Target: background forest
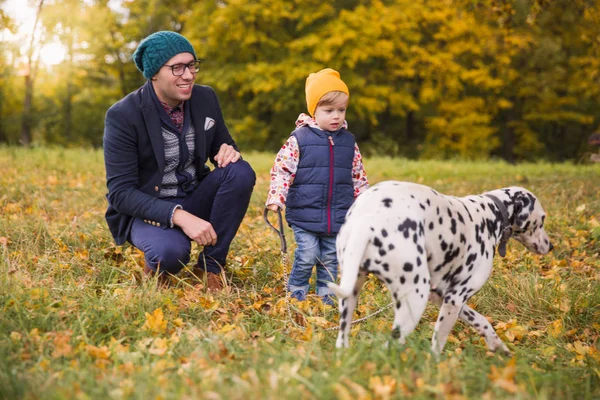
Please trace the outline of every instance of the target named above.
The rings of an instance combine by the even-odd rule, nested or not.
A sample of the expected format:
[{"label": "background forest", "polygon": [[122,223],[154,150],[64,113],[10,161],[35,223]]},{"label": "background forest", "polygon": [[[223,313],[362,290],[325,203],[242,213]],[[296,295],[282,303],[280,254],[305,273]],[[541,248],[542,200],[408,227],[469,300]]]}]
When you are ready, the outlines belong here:
[{"label": "background forest", "polygon": [[[331,0],[233,0],[211,1],[173,0],[34,0],[27,3],[36,9],[37,25],[28,35],[18,34],[19,25],[5,10],[0,12],[0,143],[29,145],[102,146],[104,114],[110,105],[145,82],[130,59],[140,39],[158,30],[176,30],[189,38],[204,63],[196,81],[216,88],[229,127],[242,149],[275,151],[291,131],[298,113],[305,111],[304,84],[307,74],[328,66],[339,70],[351,91],[348,124],[367,156],[378,154],[416,158],[501,158],[511,162],[526,160],[586,161],[591,150],[586,139],[600,124],[600,3],[592,0]],[[63,62],[49,66],[40,61],[39,52],[51,43],[59,43],[66,53]]]}]

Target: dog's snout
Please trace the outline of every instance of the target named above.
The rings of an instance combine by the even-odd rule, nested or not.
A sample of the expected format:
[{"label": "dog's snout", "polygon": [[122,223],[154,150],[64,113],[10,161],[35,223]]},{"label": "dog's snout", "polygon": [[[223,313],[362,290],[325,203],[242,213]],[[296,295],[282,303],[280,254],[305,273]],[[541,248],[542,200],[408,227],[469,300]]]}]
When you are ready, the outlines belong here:
[{"label": "dog's snout", "polygon": [[554,248],[553,244],[550,242],[549,247],[549,252],[553,250]]}]

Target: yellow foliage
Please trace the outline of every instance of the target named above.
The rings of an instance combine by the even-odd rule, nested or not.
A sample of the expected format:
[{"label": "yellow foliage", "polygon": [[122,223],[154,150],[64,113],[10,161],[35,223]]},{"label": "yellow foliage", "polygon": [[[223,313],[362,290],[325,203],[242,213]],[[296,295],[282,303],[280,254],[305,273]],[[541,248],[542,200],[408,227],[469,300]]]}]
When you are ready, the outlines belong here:
[{"label": "yellow foliage", "polygon": [[513,356],[508,362],[504,368],[499,369],[492,364],[490,374],[489,372],[488,377],[495,386],[500,388],[510,393],[514,394],[518,392],[519,388],[516,383],[515,379],[516,373],[516,360]]},{"label": "yellow foliage", "polygon": [[86,344],[85,349],[88,355],[95,359],[106,360],[110,357],[110,351],[107,346],[98,347],[91,345],[87,345]]},{"label": "yellow foliage", "polygon": [[147,330],[154,334],[158,334],[166,332],[167,322],[164,318],[163,312],[161,308],[156,308],[152,314],[145,312],[146,320],[143,326],[143,329]]}]

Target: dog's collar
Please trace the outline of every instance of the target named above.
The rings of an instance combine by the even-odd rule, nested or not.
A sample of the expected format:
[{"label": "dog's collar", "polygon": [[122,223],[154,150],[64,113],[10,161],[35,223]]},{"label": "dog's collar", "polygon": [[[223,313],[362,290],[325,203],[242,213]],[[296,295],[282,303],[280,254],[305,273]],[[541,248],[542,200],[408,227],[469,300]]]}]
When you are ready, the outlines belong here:
[{"label": "dog's collar", "polygon": [[510,238],[512,234],[512,229],[509,222],[508,212],[503,202],[495,196],[491,194],[485,194],[493,201],[500,211],[502,215],[502,224],[501,229],[500,240],[498,246],[498,252],[501,257],[504,257],[506,254],[506,244]]}]

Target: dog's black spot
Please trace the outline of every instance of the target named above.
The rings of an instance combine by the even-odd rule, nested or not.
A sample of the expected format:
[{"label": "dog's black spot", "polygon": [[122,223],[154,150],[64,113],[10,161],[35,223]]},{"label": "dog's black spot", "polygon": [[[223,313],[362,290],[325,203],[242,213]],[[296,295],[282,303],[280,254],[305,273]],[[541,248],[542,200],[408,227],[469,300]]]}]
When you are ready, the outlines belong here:
[{"label": "dog's black spot", "polygon": [[421,266],[422,262],[420,257],[417,257],[416,262],[417,266]]},{"label": "dog's black spot", "polygon": [[417,245],[417,251],[421,254],[423,254],[423,248],[419,245]]},{"label": "dog's black spot", "polygon": [[440,246],[441,244],[441,247],[442,251],[446,251],[448,246],[448,244],[443,240],[442,239]]},{"label": "dog's black spot", "polygon": [[465,222],[461,213],[459,212],[457,212],[457,214],[459,222],[462,222],[460,223],[465,224]]},{"label": "dog's black spot", "polygon": [[439,217],[438,221],[441,226],[443,223],[443,218],[441,217]]},{"label": "dog's black spot", "polygon": [[465,243],[466,245],[466,238],[462,232],[460,235],[460,241],[461,243]]},{"label": "dog's black spot", "polygon": [[430,200],[428,197],[426,200],[427,205],[430,206],[431,204]]},{"label": "dog's black spot", "polygon": [[405,284],[406,280],[404,276],[400,276],[400,277],[399,279],[401,284]]},{"label": "dog's black spot", "polygon": [[379,251],[379,255],[383,257],[383,255],[384,257],[386,253],[387,254],[386,250],[385,250],[382,248],[380,248]]},{"label": "dog's black spot", "polygon": [[347,323],[346,321],[342,321],[340,329],[342,330],[340,331],[344,331],[346,327]]},{"label": "dog's black spot", "polygon": [[368,258],[363,262],[362,269],[367,270],[368,270],[371,262],[371,260],[372,259]]},{"label": "dog's black spot", "polygon": [[385,280],[387,284],[391,284],[392,282],[392,280],[391,279],[386,277]]},{"label": "dog's black spot", "polygon": [[345,319],[347,315],[348,311],[348,309],[346,308],[344,308],[341,316],[342,319]]},{"label": "dog's black spot", "polygon": [[418,241],[418,237],[416,233],[413,235],[413,241],[416,245]]},{"label": "dog's black spot", "polygon": [[396,309],[400,309],[401,307],[401,301],[397,301],[396,304]]},{"label": "dog's black spot", "polygon": [[387,231],[384,229],[383,228],[381,232],[383,237],[387,237],[388,235]]},{"label": "dog's black spot", "polygon": [[386,198],[381,201],[384,203],[385,208],[390,208],[393,202],[394,201],[390,198]]},{"label": "dog's black spot", "polygon": [[383,263],[382,266],[386,272],[389,271],[389,264],[387,263]]},{"label": "dog's black spot", "polygon": [[411,272],[413,269],[413,264],[408,262],[406,262],[403,267],[403,270],[407,272]]},{"label": "dog's black spot", "polygon": [[419,203],[419,205],[422,210],[426,210],[426,207],[421,203]]},{"label": "dog's black spot", "polygon": [[453,217],[451,220],[451,232],[452,234],[456,234],[457,232],[457,223],[455,219]]},{"label": "dog's black spot", "polygon": [[464,203],[463,204],[463,208],[464,206],[466,213],[467,211],[467,215],[468,215],[471,222],[473,222],[473,219],[470,212]]},{"label": "dog's black spot", "polygon": [[388,246],[388,250],[391,251],[395,249],[395,248],[394,244],[391,244],[391,242]]},{"label": "dog's black spot", "polygon": [[429,225],[429,229],[432,230],[433,230],[434,226],[433,222],[430,222]]},{"label": "dog's black spot", "polygon": [[413,283],[416,285],[418,283],[419,279],[419,275],[417,274],[414,279]]},{"label": "dog's black spot", "polygon": [[442,315],[439,316],[439,320],[441,323],[444,319],[444,316]]},{"label": "dog's black spot", "polygon": [[477,258],[477,253],[471,253],[473,254],[469,254],[466,261],[466,265],[471,265]]},{"label": "dog's black spot", "polygon": [[379,238],[377,237],[375,237],[373,241],[373,244],[377,247],[381,247],[383,244]]}]

